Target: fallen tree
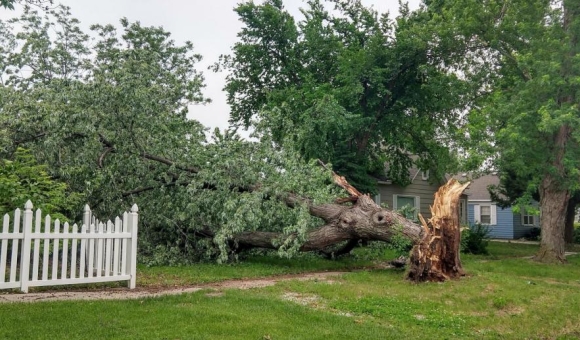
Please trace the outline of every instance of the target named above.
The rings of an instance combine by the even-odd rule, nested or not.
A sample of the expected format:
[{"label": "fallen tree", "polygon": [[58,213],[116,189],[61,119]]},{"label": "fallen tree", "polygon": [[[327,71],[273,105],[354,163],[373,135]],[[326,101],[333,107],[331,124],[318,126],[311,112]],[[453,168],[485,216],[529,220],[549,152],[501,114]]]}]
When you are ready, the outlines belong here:
[{"label": "fallen tree", "polygon": [[[349,193],[350,197],[336,200],[336,203],[316,205],[311,204],[308,199],[298,198],[293,195],[282,198],[289,207],[294,207],[298,202],[307,203],[310,215],[322,219],[326,224],[308,232],[304,240],[298,251],[315,251],[324,253],[331,256],[339,255],[350,251],[358,241],[381,241],[388,242],[396,235],[400,235],[416,243],[422,239],[423,229],[417,224],[407,219],[398,213],[378,206],[369,195],[362,194],[348,183],[344,177],[333,174],[334,182]],[[297,236],[293,234],[287,235],[279,232],[252,231],[234,234],[229,245],[237,251],[254,248],[277,249],[289,239]],[[336,251],[331,251],[327,249],[348,240],[344,247]],[[207,237],[216,237],[209,229],[197,234]]]},{"label": "fallen tree", "polygon": [[[311,215],[322,219],[326,224],[308,233],[298,251],[317,251],[333,256],[350,252],[359,241],[379,241],[390,242],[396,234],[411,240],[414,245],[411,254],[408,279],[415,282],[434,281],[444,281],[465,275],[459,257],[460,243],[459,198],[469,183],[461,184],[453,179],[439,189],[435,196],[434,204],[431,208],[432,217],[427,221],[420,215],[422,227],[398,213],[378,206],[369,195],[362,194],[342,177],[333,173],[334,182],[350,194],[350,198],[337,200],[341,202],[353,202],[348,206],[339,203],[308,206]],[[243,250],[255,248],[277,249],[295,235],[286,235],[282,233],[254,231],[234,234],[229,245],[236,250]],[[326,249],[348,240],[343,247],[336,251],[331,252]],[[293,207],[297,200],[294,196],[286,199],[289,206]],[[216,236],[210,231],[204,233],[207,238]]]}]

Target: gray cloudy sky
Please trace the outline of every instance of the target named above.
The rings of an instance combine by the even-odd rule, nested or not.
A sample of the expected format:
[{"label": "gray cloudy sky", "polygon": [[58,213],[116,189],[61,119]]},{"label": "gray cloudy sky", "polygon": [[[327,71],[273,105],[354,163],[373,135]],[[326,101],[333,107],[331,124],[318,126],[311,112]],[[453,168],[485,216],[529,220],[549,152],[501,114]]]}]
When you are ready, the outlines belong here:
[{"label": "gray cloudy sky", "polygon": [[[198,66],[198,70],[203,71],[206,81],[205,95],[214,101],[204,106],[199,105],[191,107],[189,117],[199,121],[207,127],[224,129],[228,127],[229,110],[225,95],[222,90],[225,84],[225,73],[217,73],[207,70],[208,66],[216,62],[221,54],[228,54],[236,41],[241,25],[233,9],[241,0],[101,0],[97,1],[81,0],[60,0],[60,2],[70,7],[73,15],[80,20],[87,32],[90,24],[118,24],[120,18],[126,17],[131,21],[138,21],[147,26],[162,26],[172,34],[172,38],[178,43],[188,40],[194,44],[195,52],[201,54],[204,59]],[[363,5],[372,6],[380,12],[389,12],[395,16],[398,11],[398,0],[362,0]],[[300,15],[299,8],[304,5],[304,0],[284,0],[285,6],[295,17]],[[409,0],[410,9],[414,9],[419,6],[420,0]],[[0,18],[4,19],[8,14],[15,13],[0,8]]]}]

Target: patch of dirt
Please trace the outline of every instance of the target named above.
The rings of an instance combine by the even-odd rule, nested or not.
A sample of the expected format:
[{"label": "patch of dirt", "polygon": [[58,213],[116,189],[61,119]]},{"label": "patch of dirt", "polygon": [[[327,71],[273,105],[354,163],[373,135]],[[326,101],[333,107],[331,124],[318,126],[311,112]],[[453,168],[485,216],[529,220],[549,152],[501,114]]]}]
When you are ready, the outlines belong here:
[{"label": "patch of dirt", "polygon": [[525,310],[524,308],[516,306],[510,306],[510,307],[502,309],[496,312],[496,315],[500,317],[507,316],[513,316],[522,314]]},{"label": "patch of dirt", "polygon": [[315,295],[304,294],[289,292],[290,293],[286,293],[281,297],[285,300],[293,302],[304,306],[311,305],[316,305],[320,299],[321,298]]},{"label": "patch of dirt", "polygon": [[138,287],[134,290],[130,290],[126,288],[112,288],[104,290],[94,291],[59,291],[22,294],[0,294],[0,303],[33,302],[52,301],[75,300],[112,300],[137,299],[173,295],[196,292],[202,290],[215,290],[207,294],[207,296],[219,297],[223,289],[247,289],[260,288],[272,286],[281,281],[298,280],[303,281],[312,280],[332,283],[336,282],[328,278],[340,276],[347,272],[319,272],[296,275],[288,275],[259,279],[233,280],[194,286],[187,286],[175,288],[157,287]]}]

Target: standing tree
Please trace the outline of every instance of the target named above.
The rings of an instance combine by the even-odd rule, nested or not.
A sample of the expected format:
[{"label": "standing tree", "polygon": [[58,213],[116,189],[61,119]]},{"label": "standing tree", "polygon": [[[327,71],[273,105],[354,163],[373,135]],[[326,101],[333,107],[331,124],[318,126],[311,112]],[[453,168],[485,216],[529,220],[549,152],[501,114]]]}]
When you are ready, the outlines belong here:
[{"label": "standing tree", "polygon": [[[419,155],[417,162],[422,169],[429,169],[441,179],[454,163],[448,147],[452,146],[458,113],[467,97],[459,95],[467,85],[445,66],[461,55],[450,39],[433,40],[435,36],[427,25],[429,14],[423,10],[411,13],[406,6],[401,6],[401,16],[395,20],[363,6],[359,0],[307,1],[303,20],[298,22],[284,9],[282,0],[268,0],[261,4],[246,1],[235,9],[244,25],[231,55],[222,57],[216,68],[228,70],[226,90],[231,108],[231,124],[247,127],[257,124],[268,126],[276,142],[292,148],[308,159],[319,159],[333,164],[334,170],[344,175],[363,192],[373,192],[377,183],[372,174],[383,174],[385,161],[390,163],[388,177],[402,184],[408,184],[408,170],[412,163],[411,154]],[[334,4],[334,11],[326,10]]]},{"label": "standing tree", "polygon": [[441,25],[460,42],[470,47],[472,52],[466,55],[471,58],[465,70],[467,78],[473,75],[472,71],[485,71],[477,74],[480,78],[470,78],[478,81],[480,92],[490,94],[474,107],[470,116],[471,136],[485,136],[494,148],[493,158],[498,169],[514,170],[517,177],[530,179],[525,189],[528,193],[539,192],[542,234],[540,249],[535,259],[544,262],[564,263],[564,230],[569,203],[573,193],[579,189],[580,177],[580,118],[578,93],[580,88],[579,38],[580,32],[580,0],[552,1],[548,0],[520,1],[495,0],[478,2],[463,0],[431,0],[426,2],[431,10],[436,13]]}]

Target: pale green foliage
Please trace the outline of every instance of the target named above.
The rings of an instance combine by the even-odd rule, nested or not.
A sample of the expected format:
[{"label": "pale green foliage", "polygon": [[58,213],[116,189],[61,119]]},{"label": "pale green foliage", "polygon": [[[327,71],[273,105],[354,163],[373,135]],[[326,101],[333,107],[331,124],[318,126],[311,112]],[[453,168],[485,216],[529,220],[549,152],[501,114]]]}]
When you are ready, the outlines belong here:
[{"label": "pale green foliage", "polygon": [[[186,211],[191,217],[194,224],[189,227],[204,226],[220,226],[216,239],[220,246],[222,261],[227,254],[226,240],[236,233],[256,230],[281,232],[285,235],[293,235],[286,241],[280,239],[280,254],[289,255],[295,252],[303,240],[306,232],[312,228],[319,225],[320,221],[310,216],[306,208],[288,209],[281,199],[290,193],[300,196],[307,196],[317,203],[328,201],[332,194],[337,190],[333,184],[328,172],[313,163],[309,164],[304,162],[294,153],[285,149],[274,148],[266,135],[262,136],[261,142],[246,142],[238,137],[216,131],[214,135],[214,142],[205,146],[205,151],[209,157],[207,166],[201,168],[197,176],[199,180],[191,183],[187,190],[191,196]],[[215,186],[214,190],[203,190],[209,184]]]},{"label": "pale green foliage", "polygon": [[77,193],[67,193],[67,188],[66,184],[54,180],[48,175],[46,166],[37,163],[28,150],[18,148],[13,156],[13,160],[0,160],[0,217],[7,213],[12,214],[16,208],[23,209],[26,201],[31,200],[35,209],[41,209],[44,214],[51,215],[53,219],[59,219],[67,222],[69,213],[76,210],[80,211],[82,207],[82,196]]},{"label": "pale green foliage", "polygon": [[16,7],[13,6],[18,3],[25,3],[26,5],[30,5],[37,6],[43,8],[48,9],[49,5],[53,5],[55,1],[51,0],[0,0],[0,11],[2,7],[3,7],[7,9],[12,10]]},{"label": "pale green foliage", "polygon": [[[204,128],[197,122],[186,118],[189,105],[209,101],[202,95],[203,77],[194,68],[201,57],[193,52],[192,43],[176,45],[164,29],[144,26],[121,19],[120,30],[110,25],[94,25],[92,29],[97,37],[93,40],[81,30],[67,8],[61,7],[42,16],[29,9],[11,23],[22,27],[18,35],[6,24],[0,24],[0,64],[3,78],[0,88],[0,138],[7,141],[0,153],[7,156],[17,144],[28,147],[39,161],[47,164],[50,174],[67,183],[70,190],[84,193],[89,204],[100,218],[116,216],[134,203],[139,204],[141,259],[148,263],[177,263],[217,257],[223,261],[229,258],[229,240],[234,233],[256,230],[281,232],[290,238],[280,240],[280,254],[289,256],[298,249],[307,230],[321,223],[309,215],[304,206],[289,210],[280,199],[289,193],[307,196],[315,202],[329,201],[336,192],[327,173],[321,167],[305,162],[293,152],[277,147],[264,131],[260,142],[245,141],[234,135],[216,131],[210,141],[206,140]],[[213,240],[197,237],[196,232],[206,230],[216,234]]]}]

